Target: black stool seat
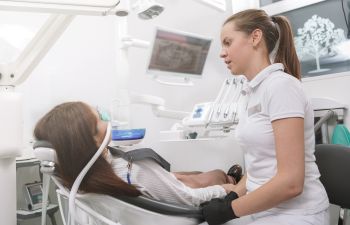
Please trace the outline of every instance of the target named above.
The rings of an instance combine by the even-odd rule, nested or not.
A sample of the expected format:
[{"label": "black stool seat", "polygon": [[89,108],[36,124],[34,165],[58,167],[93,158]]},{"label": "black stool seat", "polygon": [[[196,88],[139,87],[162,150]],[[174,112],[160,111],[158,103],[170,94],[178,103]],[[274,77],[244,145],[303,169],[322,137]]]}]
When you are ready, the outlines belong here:
[{"label": "black stool seat", "polygon": [[337,205],[344,209],[344,217],[343,221],[339,216],[338,224],[342,224],[345,225],[346,223],[347,212],[350,207],[350,148],[346,146],[340,145],[325,144],[321,144],[316,146],[315,157],[316,155],[316,161],[321,175],[320,179],[326,190],[330,203]]},{"label": "black stool seat", "polygon": [[350,209],[350,148],[346,146],[338,145],[325,144],[321,144],[316,146],[315,157],[316,155],[316,161],[321,175],[320,179],[325,188],[329,198],[330,203],[340,206],[342,208]]}]

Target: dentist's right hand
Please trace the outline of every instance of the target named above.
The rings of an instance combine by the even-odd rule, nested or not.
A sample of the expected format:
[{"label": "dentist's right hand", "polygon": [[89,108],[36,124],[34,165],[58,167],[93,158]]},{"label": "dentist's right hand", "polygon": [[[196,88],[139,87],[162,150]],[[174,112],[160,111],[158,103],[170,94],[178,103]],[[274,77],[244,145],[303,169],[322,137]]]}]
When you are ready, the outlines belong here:
[{"label": "dentist's right hand", "polygon": [[205,219],[209,225],[217,225],[222,224],[233,219],[238,218],[235,214],[231,206],[232,201],[238,198],[238,194],[232,191],[223,199],[217,198],[213,199],[203,206],[202,212]]}]

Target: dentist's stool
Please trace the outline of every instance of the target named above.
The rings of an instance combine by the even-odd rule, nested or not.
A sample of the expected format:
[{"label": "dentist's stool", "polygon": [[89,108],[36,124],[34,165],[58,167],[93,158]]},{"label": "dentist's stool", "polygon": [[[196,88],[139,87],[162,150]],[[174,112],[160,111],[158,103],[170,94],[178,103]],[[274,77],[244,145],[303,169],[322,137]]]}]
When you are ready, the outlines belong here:
[{"label": "dentist's stool", "polygon": [[316,146],[315,157],[316,155],[316,161],[321,175],[320,179],[326,190],[329,200],[331,204],[337,205],[344,209],[344,214],[343,225],[347,223],[347,212],[350,207],[350,148],[346,146],[338,145],[325,144],[321,144]]}]

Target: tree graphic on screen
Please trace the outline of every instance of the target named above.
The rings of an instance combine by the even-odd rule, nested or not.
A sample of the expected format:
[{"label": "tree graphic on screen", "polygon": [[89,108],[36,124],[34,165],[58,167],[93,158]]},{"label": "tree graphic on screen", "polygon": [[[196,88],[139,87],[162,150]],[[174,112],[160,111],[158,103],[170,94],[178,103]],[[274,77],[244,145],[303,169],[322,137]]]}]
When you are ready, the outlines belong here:
[{"label": "tree graphic on screen", "polygon": [[321,72],[329,70],[325,68],[321,69],[320,62],[320,57],[325,56],[332,56],[336,54],[336,50],[335,49],[336,45],[340,43],[345,40],[344,30],[339,28],[335,30],[335,25],[331,20],[327,18],[323,18],[317,15],[313,15],[312,17],[305,22],[304,27],[297,30],[297,35],[294,39],[299,59],[302,60],[309,56],[314,57],[316,61],[316,70],[309,71],[309,73]]}]

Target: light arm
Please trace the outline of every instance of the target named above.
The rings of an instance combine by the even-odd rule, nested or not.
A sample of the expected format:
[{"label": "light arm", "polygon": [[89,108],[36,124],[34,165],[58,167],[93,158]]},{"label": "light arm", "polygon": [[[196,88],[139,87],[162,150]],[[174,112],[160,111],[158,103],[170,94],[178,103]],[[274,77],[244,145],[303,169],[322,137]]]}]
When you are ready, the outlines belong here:
[{"label": "light arm", "polygon": [[31,73],[50,49],[54,45],[58,39],[64,32],[69,24],[70,24],[74,17],[70,15],[51,15],[48,19],[31,41],[26,47],[16,61],[5,66],[4,71],[0,71],[4,74],[1,80],[0,79],[0,84],[5,85],[11,85],[16,86],[24,82]]},{"label": "light arm", "polygon": [[9,0],[5,1],[0,1],[0,10],[21,11],[37,12],[46,13],[64,14],[75,15],[107,15],[114,14],[118,11],[117,7],[119,4],[120,0],[39,0],[35,1],[31,0]]}]

